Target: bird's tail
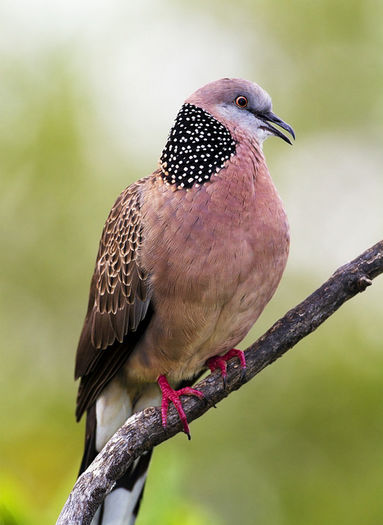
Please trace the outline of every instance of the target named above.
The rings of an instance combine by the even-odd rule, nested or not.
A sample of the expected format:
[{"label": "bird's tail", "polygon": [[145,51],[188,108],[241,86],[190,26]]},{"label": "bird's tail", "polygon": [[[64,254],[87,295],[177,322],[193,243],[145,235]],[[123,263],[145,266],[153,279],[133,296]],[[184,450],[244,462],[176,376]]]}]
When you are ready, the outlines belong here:
[{"label": "bird's tail", "polygon": [[134,464],[117,483],[111,492],[105,499],[97,511],[92,521],[91,525],[134,525],[137,516],[142,498],[148,469],[151,457],[152,450],[139,457]]},{"label": "bird's tail", "polygon": [[[130,398],[117,382],[112,381],[105,389],[95,404],[87,411],[85,447],[79,474],[83,473],[110,438],[134,411],[140,410],[152,404],[145,399],[145,403],[136,404],[133,409]],[[100,506],[93,519],[91,525],[134,525],[137,516],[142,498],[152,451],[144,454],[133,463],[123,477],[119,479],[111,492]]]}]

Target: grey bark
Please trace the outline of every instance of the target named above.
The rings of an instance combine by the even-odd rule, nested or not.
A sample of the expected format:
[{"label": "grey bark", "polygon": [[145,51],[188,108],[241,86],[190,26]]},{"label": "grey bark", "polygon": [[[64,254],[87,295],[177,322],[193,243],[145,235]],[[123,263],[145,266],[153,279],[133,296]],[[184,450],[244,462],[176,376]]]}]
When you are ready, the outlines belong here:
[{"label": "grey bark", "polygon": [[[199,383],[196,388],[204,393],[205,400],[200,400],[194,397],[184,397],[183,405],[189,422],[199,417],[224,398],[247,382],[313,331],[329,317],[345,302],[370,286],[374,278],[383,272],[383,241],[380,241],[355,259],[341,267],[318,289],[274,324],[263,336],[246,350],[247,369],[244,377],[236,358],[232,359],[228,365],[227,385],[225,389],[219,371],[214,372]],[[172,405],[169,410],[168,424],[166,429],[162,428],[160,409],[152,407],[134,415],[116,432],[87,470],[78,479],[55,525],[88,525],[101,502],[112,489],[116,481],[124,474],[131,463],[144,452],[175,435],[183,429],[176,411]]]}]

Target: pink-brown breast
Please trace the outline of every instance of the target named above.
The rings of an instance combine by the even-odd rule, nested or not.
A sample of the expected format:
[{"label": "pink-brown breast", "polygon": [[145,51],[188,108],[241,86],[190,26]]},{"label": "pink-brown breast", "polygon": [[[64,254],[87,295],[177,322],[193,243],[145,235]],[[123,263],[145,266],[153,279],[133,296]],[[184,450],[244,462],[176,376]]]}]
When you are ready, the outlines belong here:
[{"label": "pink-brown breast", "polygon": [[237,147],[237,153],[218,174],[212,177],[211,181],[186,191],[164,183],[158,173],[148,179],[142,195],[143,232],[144,242],[141,254],[142,263],[151,276],[155,314],[143,338],[127,361],[126,369],[128,380],[136,382],[153,382],[161,373],[176,381],[191,377],[202,368],[206,360],[211,356],[224,353],[236,345],[248,332],[276,290],[286,264],[289,246],[289,228],[281,200],[272,182],[263,156],[256,143],[243,141]]}]

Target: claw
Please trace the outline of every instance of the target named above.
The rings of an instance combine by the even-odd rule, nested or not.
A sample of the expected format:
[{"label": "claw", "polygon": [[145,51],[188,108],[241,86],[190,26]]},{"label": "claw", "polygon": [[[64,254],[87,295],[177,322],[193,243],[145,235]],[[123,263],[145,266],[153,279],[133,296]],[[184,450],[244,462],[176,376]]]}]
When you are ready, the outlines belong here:
[{"label": "claw", "polygon": [[222,356],[214,356],[207,361],[206,363],[212,373],[219,368],[221,371],[221,375],[223,382],[224,387],[226,390],[227,382],[227,362],[233,357],[238,357],[240,361],[241,367],[241,380],[244,380],[246,372],[246,360],[244,352],[240,350],[236,349],[232,349]]},{"label": "claw", "polygon": [[189,440],[191,439],[190,431],[186,416],[180,398],[183,395],[193,395],[203,400],[204,395],[199,391],[190,387],[183,388],[177,391],[171,388],[165,376],[161,374],[157,381],[162,393],[161,411],[162,421],[162,425],[165,429],[167,425],[167,414],[169,403],[172,402],[176,409],[183,424],[184,431],[187,435]]}]

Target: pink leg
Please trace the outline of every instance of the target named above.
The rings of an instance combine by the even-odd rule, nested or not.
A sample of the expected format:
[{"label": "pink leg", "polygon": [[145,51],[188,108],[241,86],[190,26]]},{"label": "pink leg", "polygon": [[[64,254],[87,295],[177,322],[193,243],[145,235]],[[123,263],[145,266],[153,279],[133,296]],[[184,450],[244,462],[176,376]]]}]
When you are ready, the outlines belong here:
[{"label": "pink leg", "polygon": [[171,388],[165,376],[166,375],[160,375],[157,381],[162,393],[161,411],[163,428],[166,428],[167,424],[167,413],[170,401],[174,404],[176,409],[183,424],[184,430],[190,441],[190,432],[186,416],[181,403],[180,396],[185,395],[194,395],[201,399],[205,396],[199,391],[190,387],[183,388],[177,391]]},{"label": "pink leg", "polygon": [[222,356],[213,356],[212,358],[208,359],[206,363],[212,373],[219,368],[221,371],[221,375],[223,379],[225,387],[226,386],[227,366],[227,362],[233,357],[238,357],[240,361],[242,371],[242,375],[246,369],[246,361],[244,352],[240,350],[236,349],[232,349]]}]

